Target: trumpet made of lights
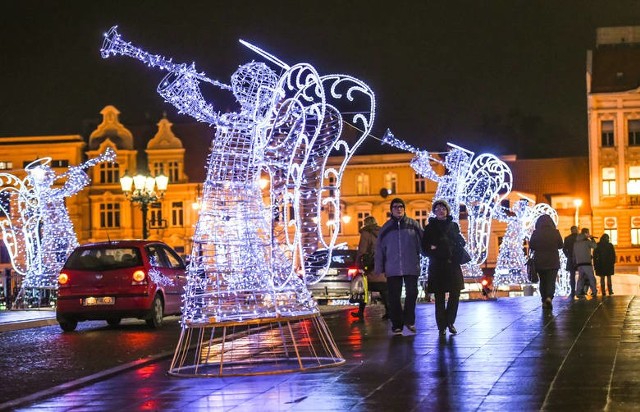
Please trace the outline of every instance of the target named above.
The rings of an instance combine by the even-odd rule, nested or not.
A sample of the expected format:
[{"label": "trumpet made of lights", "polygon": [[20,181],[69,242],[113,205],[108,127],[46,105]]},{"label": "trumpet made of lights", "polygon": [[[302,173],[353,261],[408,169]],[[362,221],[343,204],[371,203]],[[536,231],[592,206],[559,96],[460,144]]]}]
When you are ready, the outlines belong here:
[{"label": "trumpet made of lights", "polygon": [[[57,276],[68,256],[78,244],[77,238],[64,199],[74,195],[89,184],[90,180],[84,170],[101,162],[115,162],[115,152],[109,148],[103,154],[80,165],[70,167],[65,173],[57,175],[50,166],[51,158],[47,157],[33,161],[25,167],[26,177],[22,179],[8,173],[0,173],[0,210],[6,218],[0,222],[0,229],[14,270],[24,277],[22,281],[22,290],[29,288],[57,289]],[[64,180],[63,186],[54,186],[57,180]]]},{"label": "trumpet made of lights", "polygon": [[[371,129],[375,112],[375,97],[367,85],[348,75],[319,75],[311,65],[302,62],[291,66],[250,43],[240,42],[267,61],[251,62],[239,67],[231,77],[230,86],[212,80],[191,65],[176,64],[170,59],[148,53],[123,40],[114,26],[105,36],[101,52],[103,57],[124,55],[169,72],[157,88],[160,95],[181,112],[215,126],[215,135],[211,147],[194,236],[182,317],[182,332],[169,373],[180,375],[215,375],[271,373],[337,364],[343,361],[306,285],[320,280],[336,243],[340,218],[340,181],[348,161]],[[199,85],[204,82],[232,92],[240,107],[238,112],[220,114],[203,97]],[[244,326],[252,355],[240,352],[226,339],[216,347],[210,345],[216,331],[222,328],[223,336]],[[349,120],[363,131],[351,140],[342,139],[343,111],[351,113]],[[319,247],[329,250],[329,259],[323,262],[312,262],[311,256]],[[336,168],[326,166],[330,154],[343,155],[343,162]],[[272,353],[273,357],[260,360],[259,371],[251,367],[251,360],[259,358],[257,352]],[[267,203],[259,182],[266,177],[269,181]],[[298,351],[302,342],[315,342],[305,355]],[[192,342],[195,346],[195,355],[189,353]],[[285,351],[273,351],[274,344]],[[213,349],[219,356],[208,356]],[[238,344],[238,350],[249,346]],[[320,338],[311,338],[311,331]]]},{"label": "trumpet made of lights", "polygon": [[[395,138],[388,129],[383,138],[382,142],[414,153],[415,157],[411,162],[412,168],[420,175],[438,183],[434,199],[444,198],[449,203],[452,209],[452,216],[456,223],[459,219],[460,204],[465,205],[468,217],[467,242],[466,247],[472,259],[469,263],[463,266],[464,276],[473,277],[478,277],[482,275],[481,264],[486,260],[491,230],[491,223],[497,205],[510,193],[512,186],[512,174],[508,166],[493,154],[482,154],[474,158],[474,153],[459,146],[449,143],[450,150],[446,154],[443,162],[426,151],[417,149]],[[432,162],[442,162],[445,167],[445,172],[442,176],[435,172],[432,166]]]}]

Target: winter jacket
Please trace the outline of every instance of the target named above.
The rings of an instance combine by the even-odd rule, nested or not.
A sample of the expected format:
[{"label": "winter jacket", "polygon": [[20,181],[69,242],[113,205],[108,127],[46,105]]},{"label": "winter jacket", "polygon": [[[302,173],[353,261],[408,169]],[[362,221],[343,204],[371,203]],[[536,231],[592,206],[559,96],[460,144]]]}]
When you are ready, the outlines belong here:
[{"label": "winter jacket", "polygon": [[576,268],[573,256],[573,249],[578,233],[573,233],[569,235],[564,239],[563,252],[566,258],[567,258],[566,269],[568,271],[571,273],[575,272]]},{"label": "winter jacket", "polygon": [[451,216],[447,216],[446,220],[440,220],[434,217],[429,218],[428,225],[425,227],[422,244],[425,255],[429,258],[427,291],[430,293],[449,292],[464,289],[464,280],[460,264],[455,261],[454,256],[454,252],[456,248],[463,248],[466,242],[460,233],[459,225],[453,221]]},{"label": "winter jacket", "polygon": [[543,214],[537,219],[534,230],[529,241],[529,248],[534,251],[534,262],[537,271],[554,270],[560,269],[560,261],[559,250],[563,248],[563,240],[550,215]]},{"label": "winter jacket", "polygon": [[361,267],[367,271],[373,271],[373,265],[369,268],[362,267],[362,257],[365,255],[369,255],[373,256],[375,251],[376,243],[379,232],[381,228],[376,224],[370,224],[362,227],[360,231],[360,238],[357,251],[356,261]]},{"label": "winter jacket", "polygon": [[593,255],[594,259],[594,265],[597,276],[609,276],[614,274],[614,268],[616,261],[616,255],[614,247],[612,244],[604,239],[601,239],[598,243]]},{"label": "winter jacket", "polygon": [[378,236],[375,255],[375,268],[374,272],[377,274],[384,273],[386,277],[409,275],[420,275],[421,240],[423,231],[418,222],[404,215],[400,220],[392,217],[382,226]]},{"label": "winter jacket", "polygon": [[592,266],[592,249],[596,249],[596,243],[593,239],[589,238],[584,234],[581,233],[577,236],[573,251],[574,260],[576,264],[576,268],[582,266]]}]

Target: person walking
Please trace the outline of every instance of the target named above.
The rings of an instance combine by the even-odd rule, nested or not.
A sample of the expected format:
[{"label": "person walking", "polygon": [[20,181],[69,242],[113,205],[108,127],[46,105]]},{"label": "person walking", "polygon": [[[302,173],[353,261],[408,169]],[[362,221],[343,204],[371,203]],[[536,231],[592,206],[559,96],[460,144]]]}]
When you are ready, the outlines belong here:
[{"label": "person walking", "polygon": [[[404,200],[395,197],[390,203],[391,215],[380,230],[374,255],[375,265],[374,273],[378,275],[384,274],[387,280],[388,294],[388,307],[393,335],[401,335],[405,325],[411,332],[416,332],[415,321],[415,310],[418,294],[418,279],[420,272],[421,242],[423,231],[418,222],[406,216]],[[401,298],[403,284],[405,288],[405,299],[403,308]]]},{"label": "person walking", "polygon": [[578,298],[585,298],[585,281],[588,281],[592,297],[596,297],[597,295],[596,283],[592,260],[592,252],[597,246],[594,238],[590,236],[588,228],[583,228],[577,237],[574,246],[573,254],[578,272],[577,293]]},{"label": "person walking", "polygon": [[[440,336],[446,335],[446,327],[452,335],[458,333],[454,325],[457,315],[459,304],[460,292],[464,287],[464,280],[460,264],[460,255],[466,243],[460,232],[458,224],[452,219],[450,206],[444,199],[439,199],[433,202],[432,211],[435,217],[430,217],[424,231],[422,244],[424,252],[429,259],[427,293],[433,293],[435,298],[435,317]],[[445,302],[447,292],[449,295],[448,300]]]},{"label": "person walking", "polygon": [[[388,319],[387,287],[385,275],[374,275],[374,254],[380,227],[373,216],[367,216],[364,220],[364,224],[360,231],[360,238],[357,251],[356,260],[360,268],[362,268],[367,279],[368,291],[373,292],[378,292],[385,308],[385,312],[381,319]],[[351,312],[351,315],[359,319],[363,319],[366,303],[364,299],[359,301],[359,308],[357,312]]]},{"label": "person walking", "polygon": [[614,274],[614,268],[616,261],[616,255],[614,247],[610,242],[609,234],[603,234],[594,251],[594,266],[596,275],[600,277],[601,295],[606,296],[605,287],[605,277],[609,295],[613,295],[612,284],[612,277]]},{"label": "person walking", "polygon": [[552,301],[555,294],[556,279],[560,264],[559,250],[563,248],[563,240],[550,215],[544,214],[537,219],[535,224],[535,228],[529,240],[529,248],[534,251],[534,260],[536,271],[539,277],[539,290],[541,297],[542,305],[544,309],[552,309]]},{"label": "person walking", "polygon": [[578,226],[571,226],[570,231],[570,235],[564,238],[563,247],[563,253],[567,260],[566,265],[566,269],[569,273],[570,295],[570,299],[573,300],[576,295],[576,269],[575,262],[573,256],[573,247],[578,234]]}]

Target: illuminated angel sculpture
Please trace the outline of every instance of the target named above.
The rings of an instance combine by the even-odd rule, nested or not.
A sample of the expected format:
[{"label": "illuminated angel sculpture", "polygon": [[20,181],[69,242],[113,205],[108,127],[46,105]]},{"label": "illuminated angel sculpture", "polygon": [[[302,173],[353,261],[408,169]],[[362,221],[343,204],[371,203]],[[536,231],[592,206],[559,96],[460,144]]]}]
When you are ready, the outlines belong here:
[{"label": "illuminated angel sculpture", "polygon": [[482,275],[480,264],[486,260],[491,230],[491,223],[496,206],[510,193],[512,185],[512,175],[508,166],[502,161],[492,154],[482,154],[474,158],[472,152],[452,144],[448,144],[451,148],[445,157],[444,164],[446,171],[444,175],[438,175],[431,166],[431,162],[442,162],[425,151],[416,149],[405,143],[395,138],[391,132],[387,131],[382,142],[414,153],[416,157],[411,161],[411,166],[418,174],[438,183],[436,198],[440,196],[448,201],[452,207],[452,215],[456,222],[459,218],[459,205],[464,204],[467,210],[468,221],[467,234],[467,248],[472,260],[462,268],[466,276],[478,277]]},{"label": "illuminated angel sculpture", "polygon": [[[50,166],[51,158],[41,158],[25,166],[26,176],[22,181],[10,173],[0,173],[0,180],[4,186],[0,189],[0,195],[3,200],[0,204],[0,209],[7,218],[0,223],[4,241],[11,259],[13,268],[23,276],[22,289],[37,288],[53,289],[57,287],[57,276],[68,256],[78,244],[77,238],[65,202],[65,198],[72,196],[82,190],[90,181],[84,169],[104,161],[115,162],[115,153],[108,148],[105,153],[80,165],[71,167],[63,174],[57,175]],[[55,187],[53,183],[64,178],[63,186]]]},{"label": "illuminated angel sculpture", "polygon": [[[277,74],[267,63],[251,62],[240,66],[232,76],[230,86],[214,80],[195,70],[194,65],[178,64],[157,55],[152,55],[124,41],[114,27],[106,34],[101,51],[103,56],[126,55],[169,72],[158,87],[159,94],[183,113],[215,126],[216,132],[212,143],[188,272],[188,282],[182,319],[183,331],[170,372],[179,375],[188,372],[203,375],[204,365],[220,365],[215,374],[227,374],[221,365],[233,358],[232,354],[201,360],[190,369],[180,359],[187,350],[192,328],[223,327],[239,324],[278,323],[281,335],[290,335],[283,325],[293,323],[293,319],[313,319],[318,328],[326,328],[305,283],[318,282],[320,270],[308,270],[311,265],[327,266],[329,262],[314,263],[308,258],[320,247],[333,250],[339,230],[325,234],[327,224],[338,224],[340,215],[339,189],[343,171],[354,152],[371,129],[374,116],[375,102],[373,92],[361,81],[346,75],[319,75],[312,66],[302,63],[291,66],[247,42],[240,42],[264,58],[282,74]],[[239,112],[223,114],[215,112],[212,104],[205,102],[199,86],[204,82],[231,91],[239,104]],[[355,114],[349,119],[363,131],[350,142],[341,139],[343,128],[342,107]],[[259,180],[266,175],[270,179],[269,202],[265,203]],[[338,169],[326,167],[331,152],[345,157]],[[326,210],[333,213],[333,220],[328,222]]]},{"label": "illuminated angel sculpture", "polygon": [[[544,203],[537,203],[531,208],[525,216],[524,225],[524,229],[526,238],[529,239],[535,227],[535,223],[540,216],[544,214],[550,215],[556,227],[558,223],[558,216],[557,211],[548,204]],[[556,281],[556,294],[560,296],[568,296],[570,292],[569,277],[569,273],[566,269],[566,258],[561,250],[559,250],[560,266]]]},{"label": "illuminated angel sculpture", "polygon": [[514,204],[510,211],[501,206],[498,206],[495,214],[497,220],[507,223],[507,227],[501,244],[495,268],[494,281],[494,285],[500,285],[521,284],[528,283],[526,271],[526,257],[524,249],[524,244],[530,235],[527,227],[525,227],[525,222],[529,223],[529,216],[533,210],[528,199],[521,199]]}]

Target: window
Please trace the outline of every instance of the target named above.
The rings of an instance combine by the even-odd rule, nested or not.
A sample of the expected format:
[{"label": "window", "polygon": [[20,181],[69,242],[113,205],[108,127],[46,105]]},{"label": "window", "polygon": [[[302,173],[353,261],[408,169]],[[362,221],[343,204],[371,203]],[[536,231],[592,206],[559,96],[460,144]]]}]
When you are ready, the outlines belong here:
[{"label": "window", "polygon": [[150,225],[148,225],[152,228],[164,228],[163,222],[162,215],[162,206],[160,202],[155,202],[150,205]]},{"label": "window", "polygon": [[609,235],[610,241],[613,245],[617,245],[617,236],[618,232],[617,225],[617,217],[605,217],[603,221],[604,223],[604,233]]},{"label": "window", "polygon": [[640,120],[628,120],[628,146],[640,146]]},{"label": "window", "polygon": [[632,216],[631,219],[631,242],[632,246],[640,246],[640,216]]},{"label": "window", "polygon": [[370,213],[365,211],[358,211],[357,214],[358,230],[360,230],[364,225],[364,221],[366,217],[370,216]]},{"label": "window", "polygon": [[51,165],[49,165],[53,168],[59,168],[68,167],[69,165],[69,161],[67,160],[55,160],[55,159],[51,161]]},{"label": "window", "polygon": [[179,163],[175,161],[173,162],[169,162],[168,165],[168,174],[169,182],[174,183],[179,181]]},{"label": "window", "polygon": [[602,169],[602,196],[611,196],[616,195],[616,177],[615,168],[611,167],[606,167]]},{"label": "window", "polygon": [[183,202],[171,202],[171,226],[177,226],[181,227],[184,225],[184,221]]},{"label": "window", "polygon": [[415,189],[415,193],[426,193],[426,178],[418,174],[415,174],[414,177]]},{"label": "window", "polygon": [[100,228],[120,228],[120,203],[102,203],[99,205],[100,213]]},{"label": "window", "polygon": [[640,166],[629,166],[629,178],[627,184],[627,194],[628,194],[637,198],[640,193]]},{"label": "window", "polygon": [[113,183],[119,183],[119,165],[116,163],[103,163],[105,162],[99,164],[99,173],[100,183],[106,184]]},{"label": "window", "polygon": [[426,209],[416,209],[414,213],[414,217],[417,222],[423,227],[428,223],[429,211]]},{"label": "window", "polygon": [[611,120],[607,120],[605,121],[601,121],[601,147],[614,147],[615,143],[614,142],[614,122]]},{"label": "window", "polygon": [[390,194],[396,194],[397,192],[397,175],[394,173],[387,173],[384,178],[385,183],[385,187],[389,190]]},{"label": "window", "polygon": [[335,176],[329,176],[328,181],[329,191],[329,195],[330,197],[334,197],[335,196],[336,178]]},{"label": "window", "polygon": [[8,161],[0,161],[0,170],[12,169],[13,167],[13,166],[12,162]]},{"label": "window", "polygon": [[369,177],[367,174],[361,173],[357,176],[356,185],[357,196],[358,195],[368,195],[370,190],[369,185]]},{"label": "window", "polygon": [[160,174],[163,174],[164,170],[164,166],[162,162],[154,162],[153,165],[153,175],[156,176]]}]

